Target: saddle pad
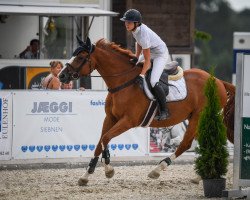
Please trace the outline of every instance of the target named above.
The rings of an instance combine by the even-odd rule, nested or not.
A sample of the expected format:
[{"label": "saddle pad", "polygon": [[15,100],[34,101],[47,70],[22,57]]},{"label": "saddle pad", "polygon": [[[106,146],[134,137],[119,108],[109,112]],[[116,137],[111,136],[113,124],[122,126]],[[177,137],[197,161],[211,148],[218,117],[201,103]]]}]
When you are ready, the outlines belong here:
[{"label": "saddle pad", "polygon": [[[184,77],[182,77],[182,78],[176,81],[169,81],[169,84],[171,84],[171,86],[169,86],[169,93],[167,97],[166,98],[167,102],[178,101],[185,99],[187,95],[187,90],[186,83]],[[146,114],[143,120],[139,126],[144,127],[148,127],[151,123],[152,122],[157,110],[157,104],[152,94],[149,90],[145,80],[144,78],[144,91],[147,96],[151,101]]]},{"label": "saddle pad", "polygon": [[[169,87],[169,93],[166,99],[167,102],[178,101],[185,99],[186,95],[187,97],[187,92],[186,83],[184,77],[182,77],[182,78],[176,81],[169,80],[169,82],[167,83],[172,84]],[[143,83],[144,89],[144,91],[147,97],[151,100],[155,100],[155,98],[149,89],[145,79],[144,79]]]},{"label": "saddle pad", "polygon": [[169,80],[169,84],[172,84],[169,87],[169,93],[167,97],[166,98],[167,102],[178,101],[185,99],[187,95],[187,90],[186,83],[184,77],[182,77],[182,78],[176,81]]}]

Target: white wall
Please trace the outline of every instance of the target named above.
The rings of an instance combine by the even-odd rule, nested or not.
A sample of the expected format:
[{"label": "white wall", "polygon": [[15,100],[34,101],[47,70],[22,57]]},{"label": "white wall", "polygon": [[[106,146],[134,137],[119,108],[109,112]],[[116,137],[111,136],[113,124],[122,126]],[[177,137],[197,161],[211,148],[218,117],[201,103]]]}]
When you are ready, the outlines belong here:
[{"label": "white wall", "polygon": [[[99,39],[104,38],[108,39],[109,41],[111,38],[110,32],[111,24],[111,18],[109,17],[95,17],[91,28],[89,34],[90,38],[93,43],[97,42]],[[106,84],[105,83],[102,78],[92,78],[92,89],[99,90],[106,90],[107,88]],[[99,3],[100,9],[109,10],[110,10],[111,6],[110,5],[110,0],[100,0]],[[98,75],[100,74],[96,71],[95,71],[91,74],[94,75]],[[91,18],[90,16],[90,20],[91,22]]]},{"label": "white wall", "polygon": [[29,5],[34,4],[44,4],[48,5],[61,3],[62,4],[92,4],[90,5],[94,4],[98,4],[99,0],[38,0],[40,1],[34,0],[1,0],[1,3],[6,4],[31,4]]},{"label": "white wall", "polygon": [[7,20],[6,18],[6,23],[0,23],[0,39],[1,43],[0,48],[0,52],[1,58],[8,59],[12,59],[19,55],[19,53],[23,51],[29,44],[31,39],[37,39],[39,38],[37,34],[39,29],[39,17],[37,16],[17,16],[11,15],[13,16],[8,16]]},{"label": "white wall", "polygon": [[[0,53],[2,59],[13,59],[19,55],[29,44],[30,40],[36,38],[38,39],[40,37],[36,34],[39,32],[39,16],[18,16],[11,15],[13,16],[9,16],[5,23],[0,23]],[[110,39],[110,30],[111,24],[110,26],[111,18],[109,17],[95,17],[89,34],[93,43],[102,38]],[[75,2],[73,1],[67,1],[51,0],[50,3],[86,3],[99,6],[99,9],[110,10],[111,6],[110,0],[97,0],[87,1],[83,0]],[[92,89],[97,90],[106,90],[106,85],[102,79],[103,78],[92,78]],[[13,0],[12,2],[6,1],[2,1],[8,3],[25,4],[39,3],[34,0],[18,0],[20,1]],[[39,4],[47,4],[49,0],[44,0]],[[96,71],[91,75],[100,75]],[[91,21],[92,16],[89,20]]]}]

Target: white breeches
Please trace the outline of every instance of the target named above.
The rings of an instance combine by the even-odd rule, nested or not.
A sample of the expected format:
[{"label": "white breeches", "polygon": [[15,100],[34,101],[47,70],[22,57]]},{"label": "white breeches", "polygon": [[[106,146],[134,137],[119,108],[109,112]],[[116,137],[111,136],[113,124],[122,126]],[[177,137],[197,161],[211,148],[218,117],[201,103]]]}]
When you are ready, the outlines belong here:
[{"label": "white breeches", "polygon": [[[150,58],[151,59],[153,59],[153,67],[150,82],[152,87],[154,87],[157,82],[159,82],[160,77],[163,71],[166,66],[166,65],[169,61],[169,53],[167,48],[166,51],[164,54],[155,54],[151,53]],[[145,60],[143,55],[142,53],[139,57],[138,62],[143,62]]]}]

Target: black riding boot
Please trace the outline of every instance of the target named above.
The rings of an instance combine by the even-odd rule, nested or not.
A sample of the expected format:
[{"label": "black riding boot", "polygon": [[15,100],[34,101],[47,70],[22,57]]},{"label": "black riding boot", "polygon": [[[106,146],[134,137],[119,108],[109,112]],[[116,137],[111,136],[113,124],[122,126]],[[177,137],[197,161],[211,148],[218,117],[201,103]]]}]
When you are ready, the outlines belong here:
[{"label": "black riding boot", "polygon": [[166,96],[163,88],[160,84],[159,81],[153,88],[154,94],[159,104],[159,115],[155,117],[155,119],[161,121],[159,120],[164,120],[168,118],[169,118],[170,115],[166,104]]}]

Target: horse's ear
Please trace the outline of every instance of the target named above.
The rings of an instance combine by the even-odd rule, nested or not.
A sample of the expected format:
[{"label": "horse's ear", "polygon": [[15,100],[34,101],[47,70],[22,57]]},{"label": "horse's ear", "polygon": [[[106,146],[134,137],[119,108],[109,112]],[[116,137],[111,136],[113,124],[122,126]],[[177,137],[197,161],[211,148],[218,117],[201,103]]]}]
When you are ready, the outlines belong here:
[{"label": "horse's ear", "polygon": [[76,36],[79,46],[84,46],[84,42],[80,39],[78,35],[76,35]]},{"label": "horse's ear", "polygon": [[86,45],[90,53],[93,51],[93,46],[89,37],[87,37],[86,40]]},{"label": "horse's ear", "polygon": [[91,44],[92,46],[90,38],[88,36],[86,39],[86,43],[87,47],[91,48]]}]

